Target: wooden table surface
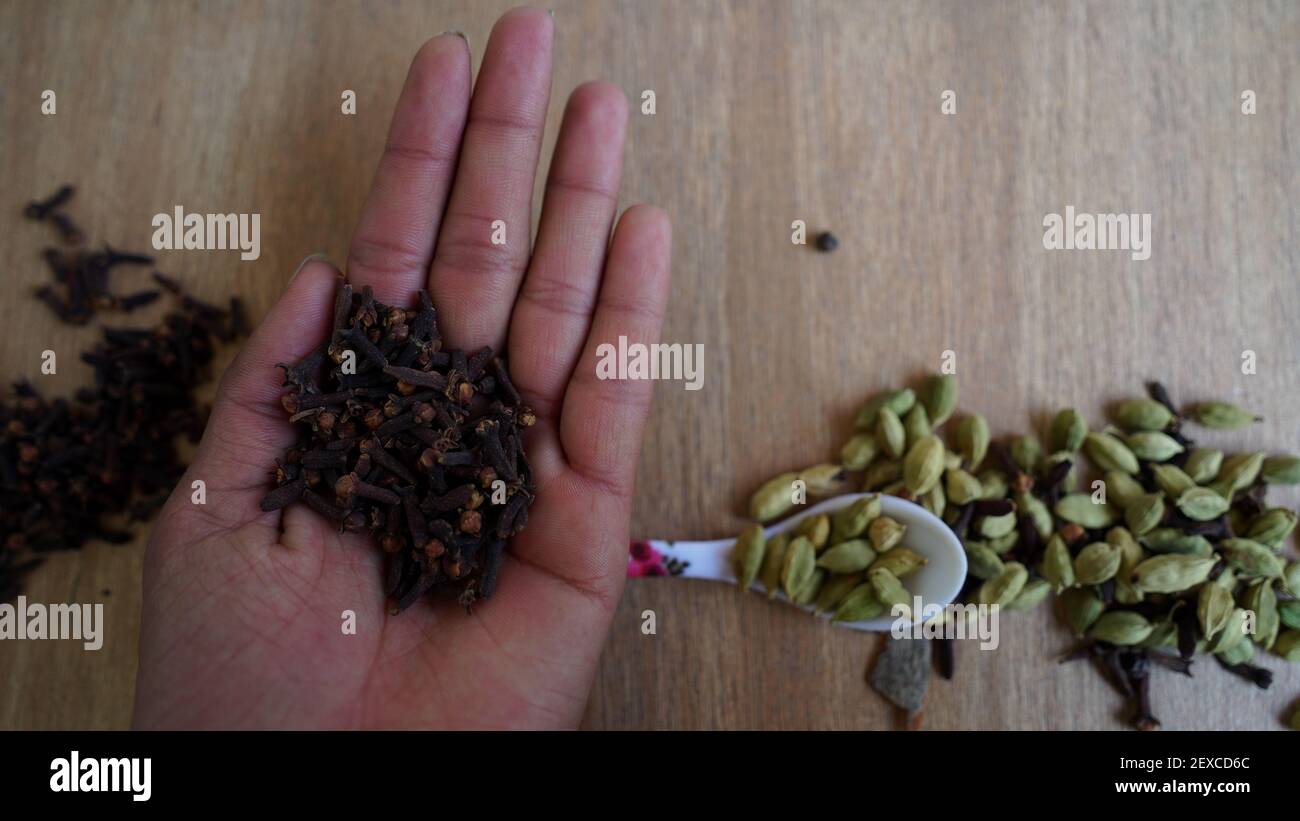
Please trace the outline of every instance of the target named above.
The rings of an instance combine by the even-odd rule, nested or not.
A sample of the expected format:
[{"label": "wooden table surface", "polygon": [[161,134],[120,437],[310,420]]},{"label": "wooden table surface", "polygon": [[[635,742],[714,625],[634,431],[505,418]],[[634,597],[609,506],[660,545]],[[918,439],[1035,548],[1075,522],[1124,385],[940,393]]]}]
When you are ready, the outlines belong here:
[{"label": "wooden table surface", "polygon": [[[548,158],[565,97],[582,80],[608,78],[633,100],[622,201],[660,203],[675,220],[674,288],[665,340],[705,345],[704,389],[661,384],[643,454],[633,532],[646,538],[720,538],[736,532],[748,493],[767,476],[834,456],[863,397],[938,367],[943,350],[955,352],[963,408],[984,412],[997,433],[1020,432],[1063,404],[1076,404],[1098,423],[1106,402],[1139,392],[1144,379],[1163,378],[1178,399],[1227,398],[1254,407],[1268,420],[1244,433],[1209,437],[1222,447],[1300,450],[1300,210],[1300,7],[1293,3],[1115,3],[559,2],[552,114],[542,157]],[[214,299],[237,290],[260,317],[303,255],[319,250],[342,262],[409,58],[424,39],[450,27],[466,31],[477,61],[501,2],[0,3],[0,169],[4,180],[0,255],[10,263],[0,314],[9,331],[0,355],[7,379],[35,377],[49,393],[69,392],[88,375],[75,358],[95,332],[57,326],[28,294],[46,276],[38,254],[49,235],[18,216],[23,202],[69,180],[81,188],[73,209],[92,238],[146,248],[152,215],[182,203],[188,210],[262,214],[262,258],[241,263],[234,252],[160,252],[161,266]],[[831,628],[791,609],[711,583],[655,578],[630,582],[608,639],[584,725],[593,728],[884,728],[893,715],[862,681],[879,638]],[[0,643],[0,728],[121,728],[130,724],[144,529],[134,544],[58,555],[29,580],[33,601],[105,601],[108,624],[103,650],[88,654],[73,642]],[[1070,639],[1046,608],[1006,617],[999,651],[959,646],[957,680],[933,683],[924,710],[927,728],[1121,728],[1119,700],[1093,671],[1053,663]],[[1300,693],[1300,667],[1269,661],[1278,680],[1264,693],[1203,662],[1194,681],[1157,671],[1154,708],[1169,728],[1273,728]],[[1082,211],[1152,213],[1152,255],[1146,262],[1119,251],[1044,251],[1041,220],[1070,204]],[[841,248],[829,256],[790,244],[792,220],[837,232]],[[58,377],[39,377],[39,354],[48,347],[64,353]],[[645,88],[658,95],[653,117],[635,111]],[[357,91],[357,116],[339,112],[343,89]],[[57,92],[57,114],[40,114],[42,90]],[[1257,374],[1242,375],[1242,351],[1257,353]],[[1242,114],[1242,90],[1254,90],[1258,113]],[[956,114],[940,113],[944,90],[955,91]],[[657,634],[640,631],[645,610],[657,614]]]}]

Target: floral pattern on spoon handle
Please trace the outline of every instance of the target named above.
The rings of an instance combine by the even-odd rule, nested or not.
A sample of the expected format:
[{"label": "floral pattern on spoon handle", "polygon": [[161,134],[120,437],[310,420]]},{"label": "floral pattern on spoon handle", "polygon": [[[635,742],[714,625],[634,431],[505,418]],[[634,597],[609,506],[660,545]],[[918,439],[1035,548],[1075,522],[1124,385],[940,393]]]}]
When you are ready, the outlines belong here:
[{"label": "floral pattern on spoon handle", "polygon": [[633,540],[630,546],[627,574],[628,578],[663,576],[678,576],[685,572],[690,562],[675,555],[672,543],[656,540]]}]

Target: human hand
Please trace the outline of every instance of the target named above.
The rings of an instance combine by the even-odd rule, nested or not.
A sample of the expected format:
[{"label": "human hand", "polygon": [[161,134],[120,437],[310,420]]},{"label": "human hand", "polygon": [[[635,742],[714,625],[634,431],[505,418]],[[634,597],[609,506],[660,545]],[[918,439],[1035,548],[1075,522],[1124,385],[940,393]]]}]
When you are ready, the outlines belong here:
[{"label": "human hand", "polygon": [[[367,534],[336,533],[334,525],[302,506],[268,514],[259,509],[273,458],[295,441],[279,405],[280,375],[274,363],[301,358],[327,336],[337,270],[323,261],[307,260],[225,375],[195,460],[153,530],[146,557],[135,720],[136,727],[564,727],[578,724],[624,578],[634,474],[651,397],[649,381],[597,381],[594,349],[620,335],[647,343],[657,341],[669,289],[670,226],[662,211],[639,205],[624,212],[611,238],[628,106],[620,90],[603,82],[580,86],[568,101],[548,178],[535,248],[529,249],[531,196],[549,95],[553,20],[543,10],[515,9],[496,22],[471,96],[469,49],[454,32],[430,39],[414,59],[392,121],[386,148],[351,244],[347,275],[354,287],[372,286],[379,301],[406,306],[421,286],[431,291],[446,347],[471,350],[486,344],[506,351],[513,380],[539,419],[525,441],[539,491],[526,529],[512,540],[495,595],[468,614],[453,601],[428,599],[389,617],[382,591],[382,554]],[[207,483],[207,505],[191,504],[190,483],[197,478]],[[491,244],[492,221],[506,222],[507,244]],[[340,629],[347,609],[356,613],[355,636]]]}]

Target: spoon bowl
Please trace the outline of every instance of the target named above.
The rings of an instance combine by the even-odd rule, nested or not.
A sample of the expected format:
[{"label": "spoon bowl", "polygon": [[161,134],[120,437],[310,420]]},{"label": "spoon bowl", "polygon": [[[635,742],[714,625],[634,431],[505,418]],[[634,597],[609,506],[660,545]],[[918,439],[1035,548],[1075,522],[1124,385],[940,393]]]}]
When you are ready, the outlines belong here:
[{"label": "spoon bowl", "polygon": [[[883,515],[889,516],[907,527],[904,544],[928,560],[928,564],[903,579],[904,586],[922,601],[925,608],[944,607],[954,602],[966,579],[967,563],[965,552],[958,538],[944,522],[921,506],[897,497],[880,494]],[[633,542],[628,570],[628,576],[658,576],[706,579],[738,584],[731,558],[735,539],[698,542],[652,540]],[[767,538],[789,531],[809,516],[835,512],[859,500],[876,494],[859,493],[839,496],[823,501],[764,530]],[[888,631],[896,618],[886,615],[868,621],[835,623],[854,629],[870,631]],[[789,603],[783,592],[778,592],[776,598]],[[766,590],[761,583],[755,582],[755,589]],[[800,608],[812,612],[812,607]]]}]

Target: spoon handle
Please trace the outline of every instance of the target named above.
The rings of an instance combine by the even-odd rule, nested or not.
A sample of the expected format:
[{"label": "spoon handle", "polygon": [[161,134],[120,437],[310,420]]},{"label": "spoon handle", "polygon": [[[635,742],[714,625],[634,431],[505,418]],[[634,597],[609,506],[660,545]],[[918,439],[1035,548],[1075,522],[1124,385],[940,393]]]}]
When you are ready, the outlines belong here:
[{"label": "spoon handle", "polygon": [[638,540],[631,542],[627,573],[628,577],[678,576],[689,578],[707,579],[735,584],[737,580],[730,559],[733,540],[705,541],[685,541]]}]

